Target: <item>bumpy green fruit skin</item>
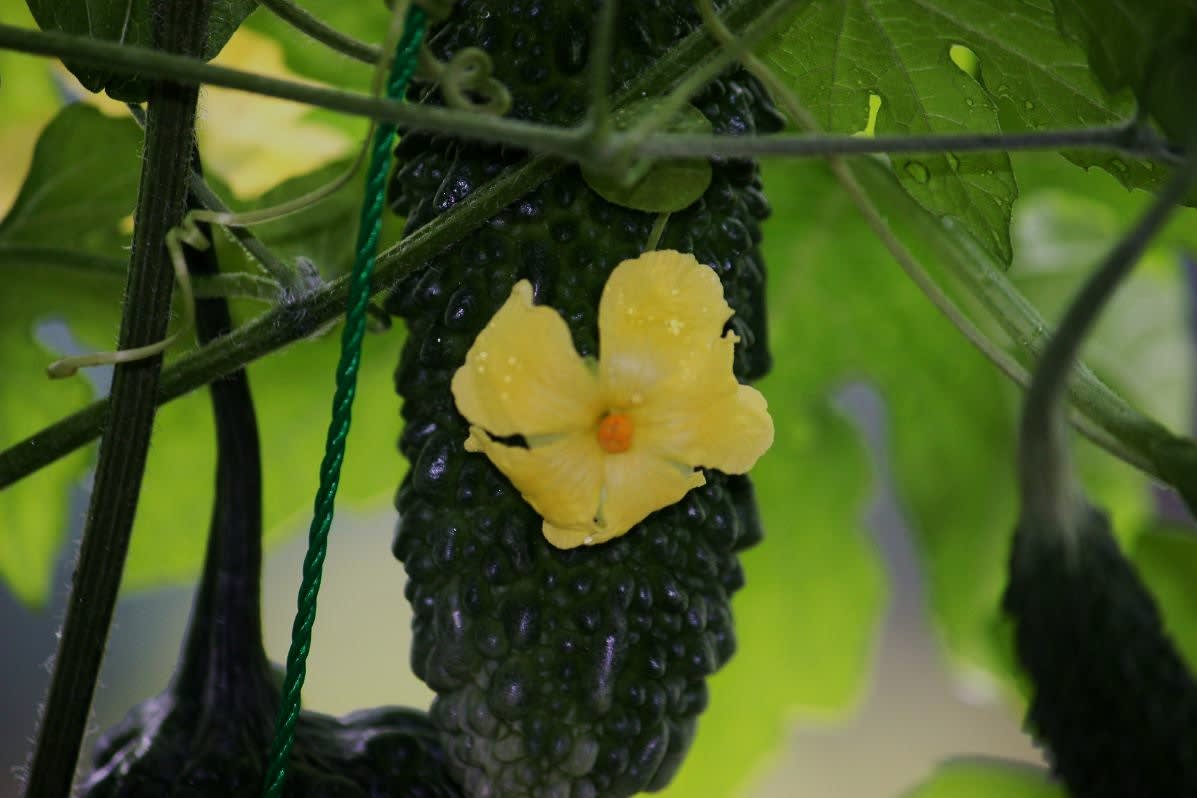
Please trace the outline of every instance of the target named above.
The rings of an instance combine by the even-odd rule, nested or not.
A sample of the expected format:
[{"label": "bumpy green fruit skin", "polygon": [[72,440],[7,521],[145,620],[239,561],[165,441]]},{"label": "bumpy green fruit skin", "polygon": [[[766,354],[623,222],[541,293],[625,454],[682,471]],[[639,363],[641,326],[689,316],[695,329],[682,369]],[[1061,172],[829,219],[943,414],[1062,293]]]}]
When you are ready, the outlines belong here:
[{"label": "bumpy green fruit skin", "polygon": [[[103,735],[96,747],[94,766],[80,792],[84,798],[222,798],[259,795],[262,787],[265,756],[273,734],[279,699],[278,678],[262,679],[269,674],[242,672],[234,684],[213,685],[211,691],[197,694],[177,686],[134,707],[124,720]],[[359,711],[339,719],[305,711],[300,716],[283,794],[288,798],[371,798],[384,795],[400,795],[406,798],[460,798],[460,789],[449,776],[434,728],[424,714],[393,707]]]},{"label": "bumpy green fruit skin", "polygon": [[[667,785],[689,746],[708,697],[705,678],[725,663],[736,648],[729,599],[744,581],[736,553],[762,537],[749,479],[707,471],[707,484],[610,543],[564,551],[551,547],[541,533],[542,521],[484,456],[463,451],[468,425],[455,409],[449,383],[475,338],[521,278],[532,281],[536,303],[551,305],[565,317],[579,353],[597,356],[597,307],[606,278],[619,262],[643,252],[654,216],[608,204],[589,189],[575,167],[568,167],[396,286],[387,307],[406,321],[409,335],[395,376],[406,425],[399,446],[411,465],[396,497],[400,520],[393,549],[410,577],[405,592],[414,609],[413,669],[437,692],[432,714],[453,767],[472,798],[618,798]],[[481,46],[493,54],[497,76],[513,91],[516,116],[561,124],[576,121],[586,106],[584,65],[595,5],[590,2],[462,2],[430,41],[441,58],[465,46]],[[734,369],[741,379],[757,378],[769,370],[759,223],[768,213],[753,162],[722,160],[703,199],[672,216],[660,246],[690,252],[718,272],[735,315],[729,325],[740,336]],[[492,147],[412,134],[401,142],[391,196],[394,210],[408,216],[408,232],[425,224],[522,156]],[[635,75],[698,23],[689,0],[656,4],[623,3],[613,64],[613,84]],[[720,133],[776,131],[781,123],[753,79],[738,72],[715,83],[694,101]]]},{"label": "bumpy green fruit skin", "polygon": [[1165,630],[1155,602],[1111,535],[1108,519],[1103,512],[1087,506],[1074,536],[1019,525],[1012,550],[1010,580],[1002,605],[1016,623],[1016,651],[1034,686],[1027,724],[1046,749],[1053,768],[1074,798],[1125,798],[1129,796],[1197,796],[1197,686]]}]

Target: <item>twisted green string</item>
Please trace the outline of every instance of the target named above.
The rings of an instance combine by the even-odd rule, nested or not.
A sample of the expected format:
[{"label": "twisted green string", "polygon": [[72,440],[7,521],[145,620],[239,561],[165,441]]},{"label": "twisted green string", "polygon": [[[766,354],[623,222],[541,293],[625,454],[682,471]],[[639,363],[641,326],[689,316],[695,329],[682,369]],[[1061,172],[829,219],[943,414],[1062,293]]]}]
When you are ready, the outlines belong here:
[{"label": "twisted green string", "polygon": [[[281,702],[263,795],[267,798],[278,798],[282,793],[301,704],[301,691],[306,675],[306,660],[309,652],[329,534],[352,413],[373,270],[385,197],[384,186],[388,171],[395,125],[379,122],[374,133],[356,245],[356,255],[350,281],[349,300],[341,342],[341,353],[336,372],[336,388],[309,538],[303,568]],[[427,16],[425,10],[414,6],[409,10],[387,81],[386,97],[400,99],[415,68],[417,54],[424,34]]]}]

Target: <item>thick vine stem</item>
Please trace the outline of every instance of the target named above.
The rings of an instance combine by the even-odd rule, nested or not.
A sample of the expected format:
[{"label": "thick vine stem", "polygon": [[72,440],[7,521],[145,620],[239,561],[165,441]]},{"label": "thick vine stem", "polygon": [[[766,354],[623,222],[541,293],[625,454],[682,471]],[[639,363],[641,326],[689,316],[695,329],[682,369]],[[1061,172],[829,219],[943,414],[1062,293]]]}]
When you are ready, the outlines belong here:
[{"label": "thick vine stem", "polygon": [[[58,798],[69,794],[119,586],[137,502],[156,405],[161,357],[116,366],[89,510],[50,687],[26,789],[29,798]],[[166,235],[182,218],[189,179],[197,89],[163,82],[150,83],[145,151],[119,345],[127,350],[162,339],[169,319],[173,276],[165,244]],[[164,49],[186,53],[200,53],[206,34],[209,2],[177,3],[159,0],[153,4],[154,42]]]},{"label": "thick vine stem", "polygon": [[[314,287],[312,281],[288,266],[281,260],[258,238],[245,226],[221,226],[222,230],[245,250],[275,285],[283,300],[287,300]],[[193,172],[191,178],[191,189],[198,201],[198,207],[220,216],[229,216],[233,213],[198,172]],[[129,104],[128,109],[141,128],[145,129],[145,111],[135,104]],[[197,282],[197,287],[207,280],[216,281],[221,277],[231,277],[232,275],[203,275]]]},{"label": "thick vine stem", "polygon": [[[393,122],[408,130],[423,130],[513,146],[537,153],[555,155],[573,161],[588,161],[600,157],[587,144],[590,132],[586,124],[572,130],[437,106],[397,103],[360,94],[262,76],[148,49],[62,33],[29,30],[0,23],[0,48],[69,59],[80,64],[98,65],[116,74],[150,74],[187,83],[201,83],[286,99],[352,115]],[[1172,147],[1138,133],[1128,137],[1125,124],[1107,127],[1076,130],[1039,131],[1015,134],[937,134],[914,137],[881,137],[870,139],[842,135],[690,136],[657,133],[649,137],[647,130],[631,130],[615,141],[634,156],[691,157],[705,152],[738,157],[752,157],[774,154],[820,158],[828,155],[908,152],[1054,150],[1064,147],[1105,149],[1166,162],[1177,160],[1178,154]],[[750,17],[734,17],[741,8],[751,7],[762,13],[775,5],[756,0],[730,4],[724,18],[743,26]],[[709,77],[697,72],[692,81],[696,91]],[[716,72],[735,59],[728,56],[724,62],[711,62]],[[662,107],[662,121],[651,126],[654,131],[670,119]],[[687,86],[677,96],[688,96],[694,92]]]},{"label": "thick vine stem", "polygon": [[1069,377],[1082,345],[1103,309],[1118,286],[1138,261],[1153,237],[1158,233],[1197,180],[1197,136],[1189,144],[1189,155],[1129,232],[1120,239],[1085,283],[1069,307],[1038,362],[1025,398],[1018,440],[1018,469],[1023,518],[1026,528],[1074,529],[1073,516],[1081,507],[1073,493],[1072,478],[1062,420]]},{"label": "thick vine stem", "polygon": [[[269,665],[262,643],[260,612],[261,529],[261,458],[257,422],[246,370],[242,369],[209,384],[217,441],[216,493],[203,572],[173,688],[183,693],[198,694],[210,685],[226,706],[233,706],[244,696],[220,693],[221,687],[240,684],[239,674],[268,672]],[[232,332],[233,325],[228,303],[224,298],[201,298],[196,301],[195,318],[196,337],[202,347]],[[188,250],[187,262],[192,279],[213,278],[220,274],[214,248]],[[203,207],[203,202],[192,187],[189,208]],[[202,175],[199,157],[195,151],[193,177]],[[200,221],[201,232],[210,239],[211,227]]]}]

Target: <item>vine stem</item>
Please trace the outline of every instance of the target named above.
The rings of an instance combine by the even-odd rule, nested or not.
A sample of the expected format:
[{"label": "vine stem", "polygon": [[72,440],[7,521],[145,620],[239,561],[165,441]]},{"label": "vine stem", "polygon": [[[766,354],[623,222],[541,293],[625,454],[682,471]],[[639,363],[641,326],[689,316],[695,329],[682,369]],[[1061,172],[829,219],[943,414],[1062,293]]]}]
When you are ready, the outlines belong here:
[{"label": "vine stem", "polygon": [[[1191,152],[1129,232],[1120,238],[1086,282],[1070,305],[1039,359],[1025,398],[1018,439],[1018,468],[1023,517],[1019,524],[1024,528],[1075,530],[1073,516],[1079,508],[1073,493],[1067,446],[1060,421],[1069,378],[1084,341],[1110,298],[1197,180],[1197,152]],[[1196,132],[1189,143],[1190,149],[1197,148]]]},{"label": "vine stem", "polygon": [[[116,366],[89,509],[50,686],[25,793],[31,798],[60,798],[69,794],[123,571],[154,418],[161,366],[161,356]],[[166,234],[182,220],[188,187],[198,89],[155,81],[150,84],[145,149],[119,343],[126,350],[163,339],[170,314],[173,273],[165,244]],[[201,52],[207,29],[209,2],[179,3],[155,0],[152,16],[154,44],[163,48],[188,53]]]},{"label": "vine stem", "polygon": [[[1031,380],[1026,369],[1007,352],[988,338],[960,309],[928,273],[921,263],[897,236],[879,212],[857,178],[852,167],[840,156],[830,156],[827,160],[832,172],[868,225],[908,277],[932,304],[970,343],[1005,375],[1019,386],[1028,387]],[[742,64],[763,83],[795,124],[808,131],[818,132],[818,123],[789,87],[782,83],[771,69],[750,52],[742,57]],[[1135,451],[1079,414],[1074,414],[1072,418],[1078,429],[1112,454],[1157,478],[1162,478],[1160,471],[1150,456]],[[710,0],[698,0],[698,5],[707,27],[715,37],[726,45],[734,36],[719,19]]]},{"label": "vine stem", "polygon": [[[120,258],[58,247],[0,243],[0,258],[46,269],[75,270],[93,275],[104,274],[113,278],[127,276],[128,264]],[[285,299],[283,287],[270,278],[246,272],[233,272],[221,274],[191,276],[195,298],[244,298],[273,303]]]},{"label": "vine stem", "polygon": [[[247,227],[234,225],[230,226],[221,225],[220,229],[243,248],[283,294],[285,298],[306,289],[303,277],[284,263],[258,238]],[[191,189],[203,209],[222,215],[230,215],[231,211],[197,171],[193,171],[191,177]],[[127,104],[129,111],[139,126],[145,129],[145,112],[136,104]],[[221,277],[230,277],[234,275],[206,275],[201,277],[200,282]]]},{"label": "vine stem", "polygon": [[1116,150],[1129,156],[1152,158],[1169,163],[1180,163],[1184,154],[1171,148],[1138,119],[1131,119],[1115,125],[1043,131],[864,136],[819,134],[810,132],[798,135],[782,134],[763,136],[718,136],[678,133],[660,133],[638,145],[640,155],[659,157],[764,157],[769,156],[814,157],[912,153],[1056,150],[1093,147]]},{"label": "vine stem", "polygon": [[[201,83],[281,98],[378,121],[394,123],[406,129],[446,133],[458,137],[508,145],[576,161],[590,159],[590,125],[563,128],[428,105],[403,104],[362,94],[263,76],[140,47],[55,32],[29,30],[0,23],[0,48],[101,66],[115,73],[147,74],[193,84]],[[698,155],[818,157],[909,152],[1051,150],[1067,147],[1113,150],[1129,156],[1176,162],[1178,153],[1131,124],[1103,127],[1014,133],[938,134],[870,138],[821,134],[777,134],[765,136],[662,134],[647,135],[647,129],[611,134],[610,149],[637,157],[694,157]]]},{"label": "vine stem", "polygon": [[[202,350],[184,356],[165,369],[157,401],[163,404],[297,340],[311,335],[341,316],[347,295],[345,278],[341,277],[263,315]],[[1197,463],[1197,447],[1137,412],[1085,368],[1078,367],[1072,395],[1079,412],[1073,422],[1102,447],[1148,473],[1176,484],[1167,474],[1190,461]],[[539,155],[480,188],[451,210],[380,256],[372,289],[380,292],[440,249],[451,244],[560,169],[562,162]],[[913,219],[927,231],[926,238],[936,246],[949,248],[945,260],[1023,349],[1035,355],[1046,342],[1047,325],[977,245],[972,252],[959,249],[975,243],[966,237],[944,237],[941,223],[913,205]],[[0,452],[0,490],[98,437],[108,405],[103,398]],[[633,97],[666,92],[701,64],[714,62],[706,31],[697,30],[611,99],[614,106]],[[723,18],[734,30],[743,28],[779,3],[761,0],[734,0],[723,9]],[[912,202],[891,179],[871,179],[882,167],[866,160],[857,175],[869,180],[869,191],[887,191],[910,206]],[[1029,379],[1022,366],[1011,366],[1012,377]]]},{"label": "vine stem", "polygon": [[[157,400],[159,405],[222,377],[281,347],[313,334],[343,314],[348,295],[348,277],[343,275],[289,303],[262,315],[202,349],[179,358],[164,370]],[[453,244],[564,167],[563,162],[542,155],[531,158],[482,186],[453,208],[379,255],[372,283],[372,292],[382,292],[442,249]],[[97,437],[109,406],[105,397],[0,452],[0,490]],[[612,97],[613,105],[669,90],[690,71],[713,59],[705,33],[695,30]],[[773,5],[769,0],[733,0],[725,9],[725,15],[733,25],[745,25]]]},{"label": "vine stem", "polygon": [[333,28],[305,9],[290,0],[257,0],[257,2],[293,27],[311,38],[335,51],[361,62],[372,65],[378,62],[381,57],[381,50],[376,46],[360,41]]}]

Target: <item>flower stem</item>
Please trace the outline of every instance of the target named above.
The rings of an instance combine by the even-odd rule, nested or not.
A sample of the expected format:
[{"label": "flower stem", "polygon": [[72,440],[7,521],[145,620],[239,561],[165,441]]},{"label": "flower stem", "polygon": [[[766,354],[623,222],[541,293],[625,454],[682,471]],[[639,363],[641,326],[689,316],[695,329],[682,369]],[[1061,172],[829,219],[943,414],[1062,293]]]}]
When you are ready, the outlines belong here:
[{"label": "flower stem", "polygon": [[[59,798],[69,794],[123,570],[155,412],[161,365],[161,357],[116,366],[107,412],[94,485],[49,692],[25,794],[39,798]],[[182,220],[189,179],[197,89],[155,81],[150,85],[144,158],[119,343],[126,350],[163,339],[169,321],[173,274],[165,243],[166,233]],[[153,10],[155,44],[167,50],[199,53],[206,36],[208,2],[178,3],[156,0]]]}]

